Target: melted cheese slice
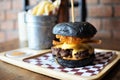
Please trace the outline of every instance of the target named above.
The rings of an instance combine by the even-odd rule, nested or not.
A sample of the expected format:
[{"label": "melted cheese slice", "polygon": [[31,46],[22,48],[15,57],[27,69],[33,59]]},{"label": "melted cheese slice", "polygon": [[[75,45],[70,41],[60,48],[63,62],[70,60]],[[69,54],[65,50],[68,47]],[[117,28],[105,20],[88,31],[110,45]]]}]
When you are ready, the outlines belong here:
[{"label": "melted cheese slice", "polygon": [[[86,49],[89,50],[89,54],[92,54],[94,51],[94,47],[93,49],[90,45],[86,44],[69,44],[63,43],[65,44],[55,46],[56,48],[60,48],[65,50],[66,49],[73,49],[72,54],[72,58],[68,57],[63,57],[63,59],[71,60],[78,60],[78,59],[76,59],[75,54],[75,53],[86,50]],[[79,60],[82,59],[83,58],[79,58]]]}]

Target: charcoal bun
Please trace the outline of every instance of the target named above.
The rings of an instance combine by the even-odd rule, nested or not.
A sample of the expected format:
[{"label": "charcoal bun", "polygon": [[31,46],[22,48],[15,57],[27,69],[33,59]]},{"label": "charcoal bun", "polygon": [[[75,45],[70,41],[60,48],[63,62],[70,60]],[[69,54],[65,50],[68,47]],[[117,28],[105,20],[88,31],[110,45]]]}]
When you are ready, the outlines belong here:
[{"label": "charcoal bun", "polygon": [[89,38],[93,37],[96,33],[97,31],[95,27],[91,24],[87,22],[76,22],[72,23],[74,22],[70,22],[68,23],[60,23],[54,26],[53,30],[53,34],[56,34],[66,36],[72,36],[82,38]]},{"label": "charcoal bun", "polygon": [[95,54],[90,55],[88,58],[85,58],[81,60],[68,60],[62,59],[60,56],[59,58],[54,56],[58,64],[59,64],[64,67],[74,68],[79,67],[83,67],[87,65],[92,65],[95,57]]}]

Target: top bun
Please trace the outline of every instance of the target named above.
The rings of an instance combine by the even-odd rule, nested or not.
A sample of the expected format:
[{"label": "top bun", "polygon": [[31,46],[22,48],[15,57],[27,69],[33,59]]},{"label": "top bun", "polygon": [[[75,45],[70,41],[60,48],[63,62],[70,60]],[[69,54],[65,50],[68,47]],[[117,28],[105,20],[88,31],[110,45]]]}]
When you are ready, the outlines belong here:
[{"label": "top bun", "polygon": [[97,31],[95,27],[91,24],[87,22],[76,22],[72,23],[74,22],[70,22],[68,23],[60,23],[56,25],[53,29],[53,34],[56,34],[66,36],[72,36],[82,38],[89,38],[93,37],[96,33]]}]

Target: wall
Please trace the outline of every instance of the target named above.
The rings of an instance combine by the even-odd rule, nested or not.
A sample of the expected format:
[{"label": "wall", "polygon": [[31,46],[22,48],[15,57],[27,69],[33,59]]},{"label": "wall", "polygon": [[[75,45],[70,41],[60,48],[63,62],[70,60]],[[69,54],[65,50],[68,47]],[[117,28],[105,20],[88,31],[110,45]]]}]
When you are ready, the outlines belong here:
[{"label": "wall", "polygon": [[18,1],[19,2],[15,3],[16,1],[17,0],[0,0],[0,6],[1,4],[0,13],[0,42],[4,42],[5,41],[10,40],[17,37],[16,33],[18,32],[16,32],[17,28],[17,22],[16,22],[18,10],[21,9],[21,5],[15,5],[22,2],[19,1],[19,0]]},{"label": "wall", "polygon": [[[87,13],[88,11],[87,15],[88,19],[87,17],[87,21],[91,23],[97,28],[98,32],[96,36],[96,37],[100,38],[111,39],[120,40],[120,35],[117,34],[120,34],[120,0],[86,0],[87,4]],[[79,21],[79,12],[77,13],[75,13],[76,19],[76,21]],[[79,11],[78,10],[76,7],[75,12]],[[79,0],[74,0],[77,1]]]},{"label": "wall", "polygon": [[97,36],[109,39],[119,39],[120,41],[120,35],[117,34],[120,34],[120,0],[88,0],[88,3],[90,3],[88,6],[88,21],[92,23],[96,26],[99,31],[97,35]]},{"label": "wall", "polygon": [[[24,0],[0,0],[0,43],[3,42],[5,42],[13,39],[18,38],[18,28],[17,19],[17,15],[21,10],[22,12],[22,1]],[[32,5],[36,3],[37,2],[34,2],[38,0],[30,0],[30,4],[32,4]]]}]

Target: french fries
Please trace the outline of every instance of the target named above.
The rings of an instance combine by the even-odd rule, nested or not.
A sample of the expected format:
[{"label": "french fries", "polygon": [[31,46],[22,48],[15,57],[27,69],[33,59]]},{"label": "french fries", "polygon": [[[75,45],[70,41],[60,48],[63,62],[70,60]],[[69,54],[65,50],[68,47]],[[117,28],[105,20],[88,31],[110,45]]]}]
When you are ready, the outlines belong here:
[{"label": "french fries", "polygon": [[84,39],[79,38],[75,37],[65,36],[60,35],[56,35],[56,38],[60,40],[58,41],[53,40],[53,45],[56,45],[65,43],[70,44],[74,44],[87,43],[92,43],[101,44],[101,40],[93,40],[84,38]]},{"label": "french fries", "polygon": [[61,1],[62,0],[57,0],[53,2],[49,0],[44,0],[42,1],[32,9],[32,15],[40,16],[41,15],[50,15],[52,12],[53,15],[58,13],[57,12],[56,10],[59,8]]}]

